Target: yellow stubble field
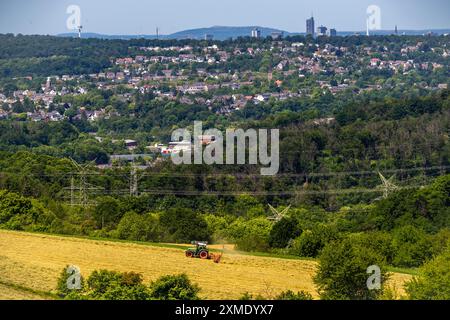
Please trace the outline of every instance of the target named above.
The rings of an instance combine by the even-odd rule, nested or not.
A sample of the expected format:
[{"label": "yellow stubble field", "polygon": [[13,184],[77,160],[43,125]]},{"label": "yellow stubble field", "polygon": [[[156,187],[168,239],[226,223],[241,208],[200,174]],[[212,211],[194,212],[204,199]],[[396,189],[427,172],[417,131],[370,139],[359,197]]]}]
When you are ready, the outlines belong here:
[{"label": "yellow stubble field", "polygon": [[0,284],[0,300],[42,300],[44,299],[41,295],[28,292],[24,292],[23,290],[12,288],[11,287],[6,285]]},{"label": "yellow stubble field", "polygon": [[[129,243],[92,240],[78,238],[16,232],[0,230],[0,283],[9,283],[41,291],[54,291],[59,274],[66,265],[76,265],[81,269],[81,273],[86,277],[94,270],[105,269],[125,272],[134,271],[142,274],[146,283],[168,274],[186,273],[201,288],[200,297],[210,299],[237,299],[247,292],[256,295],[273,296],[282,291],[289,290],[297,291],[304,290],[317,297],[317,293],[312,278],[316,271],[317,264],[313,261],[252,256],[226,250],[220,264],[202,260],[185,258],[183,251],[179,249]],[[392,274],[391,281],[402,295],[403,283],[411,278],[408,274]],[[16,298],[33,299],[37,297],[25,292],[21,298],[19,292],[10,289],[10,293],[3,294],[0,299]]]}]

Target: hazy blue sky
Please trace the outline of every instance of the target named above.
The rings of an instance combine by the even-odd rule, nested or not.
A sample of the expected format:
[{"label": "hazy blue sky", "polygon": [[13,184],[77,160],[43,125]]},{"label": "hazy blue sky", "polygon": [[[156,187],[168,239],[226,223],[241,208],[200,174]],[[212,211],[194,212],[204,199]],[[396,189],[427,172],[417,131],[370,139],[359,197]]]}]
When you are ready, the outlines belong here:
[{"label": "hazy blue sky", "polygon": [[280,0],[164,0],[158,1],[152,0],[0,0],[0,33],[51,34],[67,32],[66,21],[68,17],[66,10],[69,5],[78,5],[81,9],[81,20],[85,31],[109,34],[154,34],[157,25],[164,35],[185,29],[217,25],[238,26],[258,25],[278,28],[292,32],[305,32],[305,20],[313,11],[318,24],[334,27],[341,31],[357,31],[365,29],[366,9],[368,5],[375,4],[381,8],[383,29],[393,30],[396,24],[402,29],[450,28],[450,0]]}]

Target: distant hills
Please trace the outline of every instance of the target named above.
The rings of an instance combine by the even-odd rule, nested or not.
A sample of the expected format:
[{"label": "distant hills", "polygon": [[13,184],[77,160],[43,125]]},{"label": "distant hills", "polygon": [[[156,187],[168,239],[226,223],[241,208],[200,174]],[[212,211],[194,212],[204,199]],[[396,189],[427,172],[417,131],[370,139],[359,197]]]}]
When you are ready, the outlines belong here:
[{"label": "distant hills", "polygon": [[[246,26],[237,27],[227,26],[212,26],[214,27],[205,28],[191,29],[182,31],[167,35],[159,35],[159,39],[204,39],[206,35],[212,35],[214,40],[225,40],[231,38],[250,36],[253,29],[258,28],[261,32],[261,36],[264,37],[270,36],[274,32],[281,32],[285,35],[292,35],[292,33],[277,29],[264,27]],[[148,39],[156,39],[157,35],[108,35],[93,33],[84,33],[81,35],[85,38],[121,39],[137,39],[141,38]],[[72,37],[78,37],[78,33],[64,33],[57,36]]]},{"label": "distant hills", "polygon": [[[167,35],[159,35],[159,39],[204,39],[206,35],[211,35],[214,40],[225,40],[231,38],[250,36],[253,29],[258,28],[261,32],[261,36],[264,37],[270,36],[274,32],[281,32],[286,36],[291,35],[304,35],[304,33],[293,33],[282,30],[272,28],[251,26],[240,26],[236,27],[230,26],[215,26],[207,28],[201,28],[186,30]],[[82,33],[83,38],[121,39],[123,40],[138,39],[142,38],[147,39],[156,39],[157,35],[109,35],[94,33]],[[450,33],[450,29],[430,29],[428,30],[399,30],[397,34],[414,35],[422,35],[431,32],[440,35]],[[365,34],[365,31],[338,31],[338,36],[345,36],[357,34]],[[371,34],[376,35],[389,35],[395,32],[392,30],[379,30],[377,31],[372,31]],[[64,33],[57,36],[70,37],[78,37],[78,33]]]},{"label": "distant hills", "polygon": [[182,31],[172,34],[168,36],[169,38],[182,39],[203,39],[206,34],[212,35],[216,40],[225,40],[231,38],[243,37],[250,36],[253,29],[258,28],[261,32],[261,37],[266,37],[272,34],[272,32],[281,32],[286,35],[291,33],[281,30],[272,28],[252,26],[233,27],[231,26],[215,26],[207,28],[194,29]]}]

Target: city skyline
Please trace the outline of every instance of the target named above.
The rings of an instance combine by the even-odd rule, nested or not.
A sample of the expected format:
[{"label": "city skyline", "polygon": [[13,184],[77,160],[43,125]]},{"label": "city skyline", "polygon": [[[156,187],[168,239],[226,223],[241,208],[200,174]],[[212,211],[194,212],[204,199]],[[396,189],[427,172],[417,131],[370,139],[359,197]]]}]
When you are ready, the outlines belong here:
[{"label": "city skyline", "polygon": [[448,12],[450,12],[450,2],[442,0],[430,0],[425,4],[417,0],[410,1],[404,0],[395,1],[381,0],[346,0],[338,1],[324,0],[319,4],[301,0],[280,0],[275,4],[268,0],[252,1],[245,2],[233,0],[211,6],[210,1],[198,0],[195,6],[180,0],[170,0],[162,2],[129,0],[126,5],[121,1],[110,1],[64,0],[60,1],[46,0],[27,1],[19,0],[12,3],[0,2],[0,33],[47,34],[56,34],[68,32],[66,21],[69,16],[66,11],[70,5],[80,6],[83,31],[106,34],[155,34],[157,26],[161,34],[170,34],[182,30],[208,27],[216,25],[227,26],[256,26],[269,27],[292,32],[305,33],[306,29],[305,21],[314,13],[315,27],[322,25],[342,31],[365,31],[366,10],[369,5],[376,5],[380,7],[382,15],[381,29],[386,30],[394,30],[396,24],[400,30],[416,30],[450,28]]}]

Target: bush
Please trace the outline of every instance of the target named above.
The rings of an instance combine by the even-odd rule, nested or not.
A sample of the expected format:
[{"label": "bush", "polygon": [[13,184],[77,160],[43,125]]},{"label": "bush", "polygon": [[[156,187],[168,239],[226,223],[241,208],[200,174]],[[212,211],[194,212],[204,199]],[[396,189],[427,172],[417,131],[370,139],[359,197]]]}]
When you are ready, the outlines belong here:
[{"label": "bush", "polygon": [[133,212],[129,212],[124,215],[120,221],[113,235],[118,238],[121,239],[137,241],[161,241],[163,234],[158,220],[155,216],[148,214],[144,215],[140,215]]},{"label": "bush", "polygon": [[264,252],[269,251],[270,247],[270,246],[266,238],[262,236],[255,234],[251,234],[253,235],[246,235],[241,238],[237,240],[235,240],[236,248],[239,250],[250,252]]},{"label": "bush", "polygon": [[349,237],[357,244],[362,247],[370,248],[372,250],[376,252],[385,258],[387,264],[392,264],[393,259],[395,255],[395,251],[393,247],[392,240],[392,234],[385,232],[368,232],[364,233],[353,234]]},{"label": "bush", "polygon": [[[245,292],[239,299],[239,300],[244,301],[249,301],[253,299],[253,295],[248,292]],[[261,300],[263,300],[262,298]]]},{"label": "bush", "polygon": [[161,214],[160,221],[161,224],[168,233],[168,241],[187,243],[196,240],[209,241],[211,235],[206,222],[203,217],[191,210],[182,208],[173,208],[175,209],[170,209]]},{"label": "bush", "polygon": [[284,292],[283,292],[277,296],[275,300],[313,300],[313,299],[312,295],[307,292],[303,291],[302,291],[295,293],[293,291],[289,290]]},{"label": "bush", "polygon": [[12,218],[16,216],[24,216],[22,215],[28,216],[32,215],[32,204],[30,200],[17,194],[8,192],[1,189],[0,194],[0,224],[6,223]]},{"label": "bush", "polygon": [[450,248],[450,229],[446,228],[441,230],[436,234],[431,236],[431,240],[433,244],[433,256],[436,256],[441,254]]},{"label": "bush", "polygon": [[290,241],[294,239],[300,235],[302,231],[299,226],[298,221],[294,218],[283,218],[273,226],[270,232],[269,237],[269,243],[271,247],[276,248],[283,248],[287,247]]},{"label": "bush", "polygon": [[313,300],[313,299],[312,295],[304,291],[300,291],[296,293],[290,290],[282,292],[278,295],[279,296],[269,298],[261,295],[260,294],[255,296],[247,292],[242,295],[239,299],[240,300],[246,301],[255,300],[271,300],[269,299],[278,300]]},{"label": "bush", "polygon": [[84,285],[84,279],[80,274],[80,290],[69,289],[68,282],[70,276],[74,274],[73,272],[69,272],[69,270],[70,266],[68,264],[61,272],[57,282],[57,292],[58,296],[63,297],[61,298],[72,299],[71,300],[80,295],[78,294],[83,291]]},{"label": "bush", "polygon": [[361,204],[350,207],[342,207],[339,211],[338,218],[336,222],[337,227],[338,231],[343,232],[361,232],[375,230],[376,228],[376,219],[368,213],[373,212],[373,205],[363,205]]},{"label": "bush", "polygon": [[143,241],[147,240],[147,234],[145,226],[145,221],[144,217],[133,212],[128,212],[123,216],[118,225],[113,235],[121,239],[139,241]]},{"label": "bush", "polygon": [[393,240],[393,249],[395,253],[393,260],[393,265],[399,267],[417,267],[421,265],[426,261],[432,257],[433,250],[432,243],[426,234],[422,231],[412,226],[405,226],[394,231]]},{"label": "bush", "polygon": [[[387,278],[384,269],[384,258],[369,248],[361,247],[354,244],[352,240],[348,238],[342,241],[329,243],[323,250],[319,258],[319,267],[316,275],[314,281],[318,288],[319,293],[322,299],[331,300],[370,300],[377,299],[382,293],[383,286]],[[370,275],[366,272],[371,265],[376,265],[380,267],[381,271],[381,290],[368,290],[367,281]]]},{"label": "bush", "polygon": [[419,226],[428,232],[437,232],[440,228],[450,227],[450,199],[448,195],[450,191],[450,175],[448,175],[437,178],[433,184],[424,188],[417,190],[402,190],[394,193],[389,197],[378,202],[372,214],[378,223],[378,226],[384,230],[389,230],[404,226],[412,225]]},{"label": "bush", "polygon": [[450,251],[448,248],[444,253],[438,256],[431,261],[425,264],[419,271],[420,276],[413,279],[413,280],[406,284],[406,291],[410,300],[450,300]]},{"label": "bush", "polygon": [[66,269],[64,269],[58,280],[57,290],[59,295],[69,300],[87,300],[91,299],[98,300],[150,300],[150,289],[142,283],[142,275],[133,272],[123,273],[105,270],[94,271],[89,277],[85,284],[83,280],[81,290],[72,290],[68,289],[67,284],[68,275]]},{"label": "bush", "polygon": [[186,274],[164,276],[153,282],[148,286],[144,285],[142,275],[134,272],[127,272],[123,273],[105,270],[95,270],[89,277],[85,283],[81,276],[81,290],[72,290],[68,288],[67,281],[70,275],[67,272],[67,266],[61,273],[57,283],[57,294],[63,298],[70,300],[149,300],[153,299],[164,300],[198,300],[199,287],[191,282]]},{"label": "bush", "polygon": [[7,222],[2,225],[6,229],[13,230],[17,230],[18,231],[23,230],[28,226],[29,226],[33,224],[33,218],[29,215],[25,214],[21,214],[19,215],[15,215],[10,218]]},{"label": "bush", "polygon": [[228,229],[228,237],[236,243],[236,247],[240,250],[247,251],[267,251],[270,247],[268,241],[272,223],[264,217],[254,218],[256,219],[247,220],[240,218],[236,219],[230,226]]},{"label": "bush", "polygon": [[228,227],[233,219],[230,215],[225,217],[209,214],[204,216],[206,223],[207,221],[208,228],[212,234],[212,238],[216,241],[216,240],[221,241],[225,239],[226,237],[226,231]]},{"label": "bush", "polygon": [[170,275],[161,277],[150,285],[151,289],[151,297],[155,299],[162,300],[198,300],[198,292],[200,291],[199,287],[191,282],[186,274],[182,274],[178,275]]},{"label": "bush", "polygon": [[8,191],[0,190],[0,226],[7,229],[14,230],[42,231],[44,232],[49,231],[50,226],[55,219],[56,218],[52,212],[48,210],[39,202]]},{"label": "bush", "polygon": [[336,230],[331,227],[323,225],[319,225],[310,230],[304,231],[301,236],[294,240],[293,246],[291,252],[296,255],[303,257],[317,257],[326,244],[339,238],[339,235]]},{"label": "bush", "polygon": [[93,299],[106,300],[150,300],[150,289],[142,283],[142,276],[139,274],[131,272],[127,273],[122,273],[105,270],[101,270],[97,271],[94,271],[87,280],[88,297]]},{"label": "bush", "polygon": [[119,286],[122,278],[120,273],[112,271],[104,270],[95,270],[89,277],[87,281],[87,285],[91,292],[90,295],[95,298],[100,298],[108,292],[112,287]]},{"label": "bush", "polygon": [[119,201],[114,198],[108,196],[106,197],[98,198],[96,207],[94,208],[93,215],[99,228],[111,228],[115,226],[120,220],[123,214],[120,209]]},{"label": "bush", "polygon": [[233,211],[237,216],[241,216],[254,217],[260,215],[264,213],[264,208],[262,204],[254,197],[249,195],[241,195],[236,197],[236,201],[233,205]]}]

